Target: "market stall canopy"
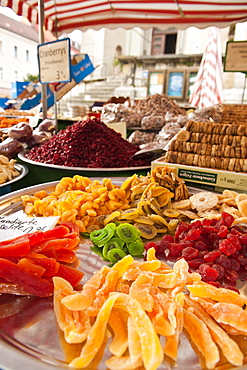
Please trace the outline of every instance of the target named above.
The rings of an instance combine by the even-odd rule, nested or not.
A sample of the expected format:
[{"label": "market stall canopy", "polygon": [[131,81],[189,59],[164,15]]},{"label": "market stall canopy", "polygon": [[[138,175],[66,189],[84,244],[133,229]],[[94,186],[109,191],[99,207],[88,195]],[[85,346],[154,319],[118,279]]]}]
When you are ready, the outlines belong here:
[{"label": "market stall canopy", "polygon": [[[184,29],[190,26],[195,26],[199,28],[205,28],[212,25],[220,27],[225,27],[229,25],[247,20],[247,4],[245,0],[167,0],[156,0],[152,1],[144,0],[105,0],[101,1],[95,0],[91,1],[87,0],[73,0],[69,1],[61,0],[44,0],[44,28],[58,35],[64,32],[70,32],[76,29],[85,30],[90,28],[99,29],[103,27],[113,28],[122,27],[129,29],[138,26],[144,29],[152,27],[156,27],[163,30],[171,27],[175,27],[179,29]],[[0,5],[12,8],[16,14],[24,16],[33,24],[38,24],[39,16],[38,16],[40,4],[37,0],[0,0]]]}]

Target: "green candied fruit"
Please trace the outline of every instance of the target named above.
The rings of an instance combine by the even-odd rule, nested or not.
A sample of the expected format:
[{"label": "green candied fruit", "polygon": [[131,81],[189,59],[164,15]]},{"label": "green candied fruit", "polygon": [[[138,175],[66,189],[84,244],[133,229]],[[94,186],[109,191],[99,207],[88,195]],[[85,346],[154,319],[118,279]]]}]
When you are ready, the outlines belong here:
[{"label": "green candied fruit", "polygon": [[130,255],[131,254],[133,256],[139,256],[143,254],[144,252],[144,245],[142,241],[138,239],[134,241],[127,244],[127,247]]},{"label": "green candied fruit", "polygon": [[107,241],[108,242],[111,239],[114,234],[116,227],[117,226],[113,223],[109,223],[103,229],[92,231],[94,232],[90,233],[90,238],[92,242],[100,247],[103,247]]},{"label": "green candied fruit", "polygon": [[103,250],[103,255],[106,259],[107,257],[108,251],[114,248],[117,248],[122,249],[124,245],[124,243],[121,239],[117,237],[113,237],[104,245]]},{"label": "green candied fruit", "polygon": [[122,258],[126,256],[126,255],[122,249],[118,248],[114,248],[112,249],[108,252],[107,257],[110,262],[115,263],[122,259]]},{"label": "green candied fruit", "polygon": [[121,240],[122,240],[126,243],[128,243],[135,240],[138,236],[138,233],[136,229],[133,225],[126,223],[119,225],[116,230],[117,234]]}]

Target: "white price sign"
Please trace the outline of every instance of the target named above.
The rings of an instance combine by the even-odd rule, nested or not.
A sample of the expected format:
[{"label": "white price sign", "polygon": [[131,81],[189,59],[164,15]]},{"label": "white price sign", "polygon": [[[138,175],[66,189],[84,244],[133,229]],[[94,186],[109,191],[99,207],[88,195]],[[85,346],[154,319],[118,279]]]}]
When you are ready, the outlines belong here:
[{"label": "white price sign", "polygon": [[64,39],[38,45],[38,56],[39,70],[40,82],[43,83],[68,82],[71,81],[71,68],[70,45],[70,38]]}]

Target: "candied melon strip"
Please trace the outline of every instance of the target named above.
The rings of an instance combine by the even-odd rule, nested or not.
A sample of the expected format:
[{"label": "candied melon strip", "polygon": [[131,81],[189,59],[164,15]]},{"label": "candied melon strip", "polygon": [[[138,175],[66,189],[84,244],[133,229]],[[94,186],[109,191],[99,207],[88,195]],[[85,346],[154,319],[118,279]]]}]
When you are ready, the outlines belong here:
[{"label": "candied melon strip", "polygon": [[81,352],[80,356],[75,358],[69,363],[69,367],[73,367],[77,369],[79,368],[83,368],[89,365],[99,350],[103,342],[105,336],[107,324],[111,311],[117,298],[117,295],[113,295],[107,299],[100,310],[94,323],[90,330],[89,330],[86,342]]},{"label": "candied melon strip", "polygon": [[209,302],[202,298],[196,297],[191,298],[195,300],[207,311],[207,313],[211,316],[219,323],[226,324],[242,332],[247,333],[247,311],[240,307],[232,303],[228,303],[220,302],[215,303]]},{"label": "candied melon strip", "polygon": [[91,326],[88,316],[86,315],[84,311],[72,311],[67,309],[61,302],[64,296],[68,294],[73,294],[73,288],[67,281],[62,278],[58,277],[53,277],[54,287],[54,310],[57,322],[60,329],[64,332],[65,340],[69,343],[82,343],[86,338]]},{"label": "candied melon strip", "polygon": [[159,338],[147,314],[141,307],[138,301],[132,297],[124,294],[116,293],[118,294],[118,298],[116,302],[116,307],[127,310],[133,321],[133,324],[140,339],[142,355],[142,359],[144,366],[146,370],[155,370],[159,367],[163,360],[164,355],[162,347],[160,343]]},{"label": "candied melon strip", "polygon": [[62,300],[62,304],[67,308],[71,310],[84,310],[91,306],[92,303],[99,288],[101,287],[105,280],[107,274],[109,273],[110,269],[108,266],[104,266],[94,274],[83,286],[83,288],[81,292],[75,293],[73,295],[69,295],[63,298]]},{"label": "candied melon strip", "polygon": [[169,357],[175,361],[177,360],[180,335],[183,329],[184,321],[183,307],[184,303],[184,294],[180,292],[181,293],[175,294],[174,295],[174,300],[176,304],[176,310],[175,314],[176,322],[176,328],[174,334],[168,337],[167,338],[164,347],[164,353]]},{"label": "candied melon strip", "polygon": [[137,299],[141,306],[145,311],[150,312],[153,310],[153,299],[151,295],[150,296],[150,291],[152,287],[153,279],[152,275],[147,273],[140,273],[136,280],[131,284],[129,292],[129,295],[136,299]]},{"label": "candied melon strip", "polygon": [[110,344],[109,345],[109,349],[112,354],[118,357],[122,356],[127,349],[128,345],[128,336],[127,321],[128,317],[125,311],[114,308],[113,308],[110,315],[108,322],[114,334],[113,338]]},{"label": "candied melon strip", "polygon": [[244,356],[239,347],[237,343],[229,337],[227,333],[216,323],[198,303],[192,300],[186,296],[185,301],[188,307],[193,307],[195,315],[201,319],[205,323],[209,329],[212,337],[221,349],[224,355],[228,362],[229,362],[235,366],[240,366],[243,364],[243,360]]},{"label": "candied melon strip", "polygon": [[210,298],[215,301],[220,302],[230,303],[234,302],[234,304],[239,306],[242,307],[246,305],[247,305],[247,298],[242,296],[238,293],[232,290],[223,288],[218,288],[210,284],[205,283],[201,282],[195,282],[195,283],[191,285],[187,285],[188,290],[195,296],[201,297],[204,298]]},{"label": "candied melon strip", "polygon": [[120,260],[110,269],[115,270],[118,272],[118,278],[121,278],[130,265],[134,262],[134,258],[130,255],[126,255]]},{"label": "candied melon strip", "polygon": [[203,356],[205,360],[206,366],[209,369],[213,369],[216,365],[220,358],[218,349],[212,338],[208,329],[204,322],[198,318],[195,314],[189,311],[184,310],[184,327],[190,335],[192,341]]}]

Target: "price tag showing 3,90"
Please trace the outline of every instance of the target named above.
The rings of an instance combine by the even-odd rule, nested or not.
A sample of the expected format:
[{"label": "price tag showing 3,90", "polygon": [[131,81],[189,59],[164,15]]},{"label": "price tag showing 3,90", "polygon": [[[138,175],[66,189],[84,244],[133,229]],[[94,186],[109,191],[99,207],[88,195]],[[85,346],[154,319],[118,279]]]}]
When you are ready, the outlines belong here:
[{"label": "price tag showing 3,90", "polygon": [[48,83],[63,82],[67,82],[71,81],[71,69],[70,46],[70,41],[69,37],[64,39],[38,45],[38,56],[39,70],[40,82],[44,84]]}]

